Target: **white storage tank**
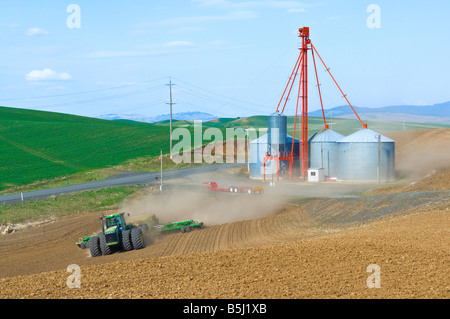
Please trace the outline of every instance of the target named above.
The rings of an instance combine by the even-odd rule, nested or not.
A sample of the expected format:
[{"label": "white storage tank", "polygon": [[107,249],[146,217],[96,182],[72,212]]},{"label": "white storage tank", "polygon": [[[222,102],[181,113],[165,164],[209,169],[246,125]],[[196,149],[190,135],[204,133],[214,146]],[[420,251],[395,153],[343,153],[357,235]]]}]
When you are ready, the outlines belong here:
[{"label": "white storage tank", "polygon": [[339,155],[338,160],[339,167],[338,172],[338,179],[353,181],[360,181],[375,182],[379,180],[382,182],[395,180],[395,141],[369,129],[365,128],[337,141]]},{"label": "white storage tank", "polygon": [[330,129],[325,129],[325,130],[317,134],[311,139],[310,144],[310,168],[323,168],[325,177],[337,177],[338,167],[339,166],[338,159],[339,155],[338,150],[338,146],[337,142],[345,137],[345,136]]},{"label": "white storage tank", "polygon": [[250,178],[255,179],[263,179],[263,162],[266,155],[269,149],[268,134],[266,134],[250,142],[250,155],[249,157],[250,161],[249,166],[250,174]]}]

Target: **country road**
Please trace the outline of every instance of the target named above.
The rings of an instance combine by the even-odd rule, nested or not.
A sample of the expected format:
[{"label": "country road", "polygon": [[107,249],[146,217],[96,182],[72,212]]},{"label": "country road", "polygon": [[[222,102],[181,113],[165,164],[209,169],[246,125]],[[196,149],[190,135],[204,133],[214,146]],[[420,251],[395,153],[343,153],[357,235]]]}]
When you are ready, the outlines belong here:
[{"label": "country road", "polygon": [[[131,172],[128,173],[117,175],[104,180],[53,188],[6,195],[0,196],[0,204],[11,204],[21,202],[23,197],[23,201],[39,199],[45,198],[51,196],[56,196],[69,193],[90,190],[127,185],[146,184],[155,183],[155,178],[160,179],[161,172],[149,172],[141,173]],[[228,164],[224,164],[208,165],[169,170],[163,171],[163,182],[174,179],[187,177],[192,175],[201,174],[205,174],[237,167],[243,165],[238,163],[232,163]]]},{"label": "country road", "polygon": [[[231,185],[264,185],[265,192],[274,196],[289,198],[295,198],[300,197],[327,198],[360,197],[362,193],[371,189],[374,187],[374,183],[330,182],[320,183],[316,183],[280,181],[276,187],[270,187],[270,181],[263,182],[256,180],[252,180],[243,175],[230,174],[230,169],[237,168],[247,164],[235,163],[224,163],[177,169],[163,171],[163,181],[165,189],[172,188],[188,191],[197,188],[206,188],[201,182],[216,181],[221,186],[227,187]],[[20,203],[23,195],[23,201],[42,199],[51,196],[57,196],[70,193],[125,185],[148,184],[154,185],[156,176],[160,180],[160,172],[129,172],[113,176],[105,180],[52,188],[0,196],[0,204],[13,204]]]}]

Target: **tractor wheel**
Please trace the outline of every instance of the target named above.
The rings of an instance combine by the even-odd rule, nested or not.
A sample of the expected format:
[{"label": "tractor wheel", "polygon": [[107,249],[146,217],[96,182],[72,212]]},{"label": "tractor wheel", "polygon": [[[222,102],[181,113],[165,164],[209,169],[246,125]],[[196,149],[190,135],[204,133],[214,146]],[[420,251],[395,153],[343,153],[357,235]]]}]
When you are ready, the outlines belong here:
[{"label": "tractor wheel", "polygon": [[127,251],[133,250],[133,245],[131,239],[131,232],[128,230],[124,230],[122,233],[122,245],[124,250]]},{"label": "tractor wheel", "polygon": [[145,238],[145,235],[147,235],[149,231],[149,228],[147,224],[143,224],[139,225],[139,227],[142,231],[144,235]]},{"label": "tractor wheel", "polygon": [[144,241],[144,246],[148,246],[151,242],[151,236],[149,228],[147,224],[143,224],[139,225],[139,227],[141,230],[143,235]]},{"label": "tractor wheel", "polygon": [[189,226],[190,225],[186,226],[186,232],[190,232],[191,231],[191,227]]},{"label": "tractor wheel", "polygon": [[90,252],[92,257],[97,257],[101,255],[102,254],[100,249],[99,242],[99,238],[96,236],[94,236],[89,239],[89,244]]},{"label": "tractor wheel", "polygon": [[136,249],[136,250],[144,248],[144,240],[142,232],[140,228],[133,228],[131,231],[131,238],[134,249]]},{"label": "tractor wheel", "polygon": [[111,247],[106,244],[106,238],[104,234],[102,233],[100,234],[98,234],[100,245],[101,252],[105,255],[110,255],[112,252]]},{"label": "tractor wheel", "polygon": [[186,232],[186,228],[185,227],[181,227],[180,229],[181,233],[185,233]]}]

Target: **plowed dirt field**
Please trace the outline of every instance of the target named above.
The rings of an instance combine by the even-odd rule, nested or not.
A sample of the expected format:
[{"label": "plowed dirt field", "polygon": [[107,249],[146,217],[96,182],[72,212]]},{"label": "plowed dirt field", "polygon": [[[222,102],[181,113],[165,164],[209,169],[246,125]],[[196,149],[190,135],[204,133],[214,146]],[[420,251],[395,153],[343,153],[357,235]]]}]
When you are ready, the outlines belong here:
[{"label": "plowed dirt field", "polygon": [[[377,185],[364,196],[332,198],[305,198],[287,203],[278,202],[268,194],[249,196],[218,194],[194,197],[194,192],[186,191],[181,199],[195,197],[188,204],[181,206],[157,194],[152,194],[142,202],[123,205],[130,209],[162,200],[158,208],[165,203],[173,214],[157,216],[161,219],[184,217],[195,212],[200,205],[214,208],[214,201],[221,203],[219,208],[200,213],[207,226],[202,230],[153,237],[151,244],[141,250],[93,258],[88,255],[88,250],[80,250],[73,244],[79,237],[99,230],[98,214],[80,214],[50,221],[5,235],[0,235],[0,298],[225,298],[448,298],[450,294],[450,281],[448,276],[450,261],[450,186],[448,180],[449,130],[416,132],[398,143],[397,168],[409,172],[400,183],[381,189]],[[412,170],[410,158],[422,152],[420,145],[439,141],[441,157],[433,156],[430,166]],[[81,288],[69,288],[67,267],[73,264],[79,265],[81,272]],[[367,279],[371,274],[366,268],[374,263],[380,267],[381,288],[368,288]]]}]

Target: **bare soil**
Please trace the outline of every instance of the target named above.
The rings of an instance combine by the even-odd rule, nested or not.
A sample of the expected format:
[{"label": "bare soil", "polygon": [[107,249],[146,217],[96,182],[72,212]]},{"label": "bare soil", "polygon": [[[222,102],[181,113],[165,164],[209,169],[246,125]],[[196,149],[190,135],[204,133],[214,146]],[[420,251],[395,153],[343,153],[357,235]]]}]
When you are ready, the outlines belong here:
[{"label": "bare soil", "polygon": [[[196,206],[228,203],[230,217],[219,207],[201,215],[208,223],[206,228],[183,234],[178,233],[157,237],[145,249],[94,258],[90,257],[87,250],[80,250],[73,243],[81,237],[99,230],[98,214],[92,213],[69,216],[0,236],[0,298],[151,298],[155,299],[192,298],[270,298],[450,298],[450,280],[448,275],[450,262],[450,195],[448,155],[449,130],[416,131],[405,137],[401,131],[387,136],[397,138],[397,166],[404,174],[399,183],[380,188],[376,184],[367,196],[343,198],[310,198],[291,204],[274,202],[272,198],[215,195],[197,198],[184,208],[191,214],[196,211]],[[81,288],[68,288],[67,279],[71,273],[67,272],[67,267],[72,264],[81,266]],[[381,268],[381,288],[368,288],[366,281],[371,274],[366,269],[373,263]],[[412,167],[411,159],[428,153],[431,144],[440,149],[428,162]],[[166,198],[167,211],[181,209]],[[159,198],[150,196],[147,203],[157,202]]]}]

